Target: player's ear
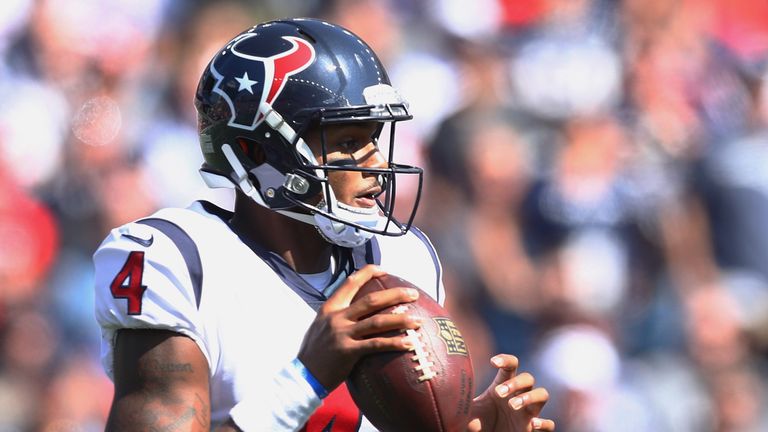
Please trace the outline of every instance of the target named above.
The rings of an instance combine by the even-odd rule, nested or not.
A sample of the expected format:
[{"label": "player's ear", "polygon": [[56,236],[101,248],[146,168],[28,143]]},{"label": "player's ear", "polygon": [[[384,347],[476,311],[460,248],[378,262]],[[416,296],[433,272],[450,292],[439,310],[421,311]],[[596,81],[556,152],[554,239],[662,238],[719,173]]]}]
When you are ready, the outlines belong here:
[{"label": "player's ear", "polygon": [[238,144],[245,155],[254,162],[257,166],[260,165],[266,161],[266,156],[264,151],[262,147],[258,142],[246,139],[241,137],[237,139]]}]

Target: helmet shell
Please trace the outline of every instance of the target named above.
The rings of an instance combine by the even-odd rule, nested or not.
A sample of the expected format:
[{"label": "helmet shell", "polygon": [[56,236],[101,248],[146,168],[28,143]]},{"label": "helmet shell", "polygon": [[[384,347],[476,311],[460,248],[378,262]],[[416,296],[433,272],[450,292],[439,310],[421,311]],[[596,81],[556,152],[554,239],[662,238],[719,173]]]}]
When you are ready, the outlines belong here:
[{"label": "helmet shell", "polygon": [[[198,119],[201,149],[205,160],[204,169],[229,177],[236,184],[236,176],[220,148],[228,143],[248,172],[257,166],[238,142],[239,137],[260,144],[270,170],[262,169],[267,178],[258,178],[261,192],[279,187],[286,174],[306,165],[291,143],[268,126],[260,107],[266,101],[299,136],[313,123],[321,119],[321,112],[335,113],[335,121],[361,121],[371,118],[355,108],[370,106],[376,97],[375,90],[382,84],[389,86],[390,82],[382,63],[367,44],[354,34],[339,26],[315,19],[286,19],[259,24],[237,35],[215,55],[202,74],[195,97]],[[281,193],[263,197],[274,208],[290,207],[290,203],[280,199]],[[315,187],[306,194],[318,193]],[[385,117],[376,120],[393,120]]]}]

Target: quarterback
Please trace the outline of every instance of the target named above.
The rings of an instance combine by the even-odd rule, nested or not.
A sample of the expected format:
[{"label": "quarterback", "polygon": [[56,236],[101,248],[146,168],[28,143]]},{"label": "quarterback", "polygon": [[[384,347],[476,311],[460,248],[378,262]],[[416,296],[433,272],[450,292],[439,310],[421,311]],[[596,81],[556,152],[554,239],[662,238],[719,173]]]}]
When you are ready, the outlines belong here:
[{"label": "quarterback", "polygon": [[[394,124],[411,118],[407,104],[392,86],[379,59],[361,39],[339,26],[313,19],[287,19],[260,24],[242,32],[219,50],[204,70],[194,99],[198,114],[199,143],[205,162],[199,171],[208,186],[234,188],[237,198],[232,212],[201,200],[185,208],[168,208],[112,230],[94,254],[97,321],[102,329],[102,364],[116,387],[106,430],[115,431],[280,431],[365,431],[374,429],[351,399],[344,382],[358,359],[369,353],[410,349],[410,341],[399,332],[380,333],[419,328],[420,322],[406,314],[382,316],[373,312],[389,306],[414,301],[419,293],[405,288],[391,288],[351,301],[362,284],[387,272],[415,283],[441,304],[444,300],[439,259],[427,237],[412,225],[419,197],[406,205],[396,200],[397,184],[410,175],[420,187],[422,169],[393,162]],[[508,431],[555,430],[552,420],[537,417],[549,397],[545,389],[535,387],[532,375],[517,372],[517,359],[501,353],[490,360],[499,371],[492,385],[473,400],[467,431]]]}]

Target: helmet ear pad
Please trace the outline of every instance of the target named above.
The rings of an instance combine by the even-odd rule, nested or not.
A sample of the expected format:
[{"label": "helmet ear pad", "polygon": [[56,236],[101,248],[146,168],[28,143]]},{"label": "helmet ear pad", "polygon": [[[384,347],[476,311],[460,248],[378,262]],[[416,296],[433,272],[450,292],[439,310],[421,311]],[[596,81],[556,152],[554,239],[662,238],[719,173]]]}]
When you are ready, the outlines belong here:
[{"label": "helmet ear pad", "polygon": [[258,166],[266,162],[266,155],[262,147],[258,142],[242,137],[238,137],[237,142],[240,148],[248,159],[255,165],[253,166]]},{"label": "helmet ear pad", "polygon": [[[245,164],[251,183],[259,190],[264,201],[273,209],[287,209],[295,207],[294,200],[314,203],[319,201],[322,189],[322,181],[311,170],[303,168],[303,163],[297,159],[297,154],[289,149],[289,145],[281,139],[259,141],[243,137],[238,137],[236,152],[240,153],[241,159],[245,159]],[[285,187],[287,176],[295,176],[305,180],[308,185],[307,189],[301,193]]]}]

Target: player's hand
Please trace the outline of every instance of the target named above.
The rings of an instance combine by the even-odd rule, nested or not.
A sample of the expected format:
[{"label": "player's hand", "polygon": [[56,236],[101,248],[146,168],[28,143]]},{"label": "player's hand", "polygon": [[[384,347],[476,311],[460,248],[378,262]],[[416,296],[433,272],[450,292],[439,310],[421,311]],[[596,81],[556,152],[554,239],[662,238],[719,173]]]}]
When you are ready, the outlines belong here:
[{"label": "player's hand", "polygon": [[537,417],[550,396],[545,388],[534,388],[534,377],[528,373],[517,374],[518,364],[518,359],[512,355],[500,354],[491,359],[491,363],[499,369],[493,382],[482,394],[475,398],[471,407],[471,420],[466,429],[470,432],[515,432],[554,431],[555,423],[551,420]]},{"label": "player's hand", "polygon": [[364,355],[376,352],[406,350],[410,348],[409,341],[402,332],[389,336],[372,336],[380,333],[402,329],[417,329],[421,323],[407,314],[374,314],[385,307],[414,301],[419,296],[416,290],[404,288],[393,288],[370,293],[351,303],[358,290],[373,277],[384,276],[386,273],[374,265],[367,265],[351,275],[321,307],[315,319],[305,334],[299,353],[298,358],[327,390],[331,391],[345,380],[358,360]]}]

